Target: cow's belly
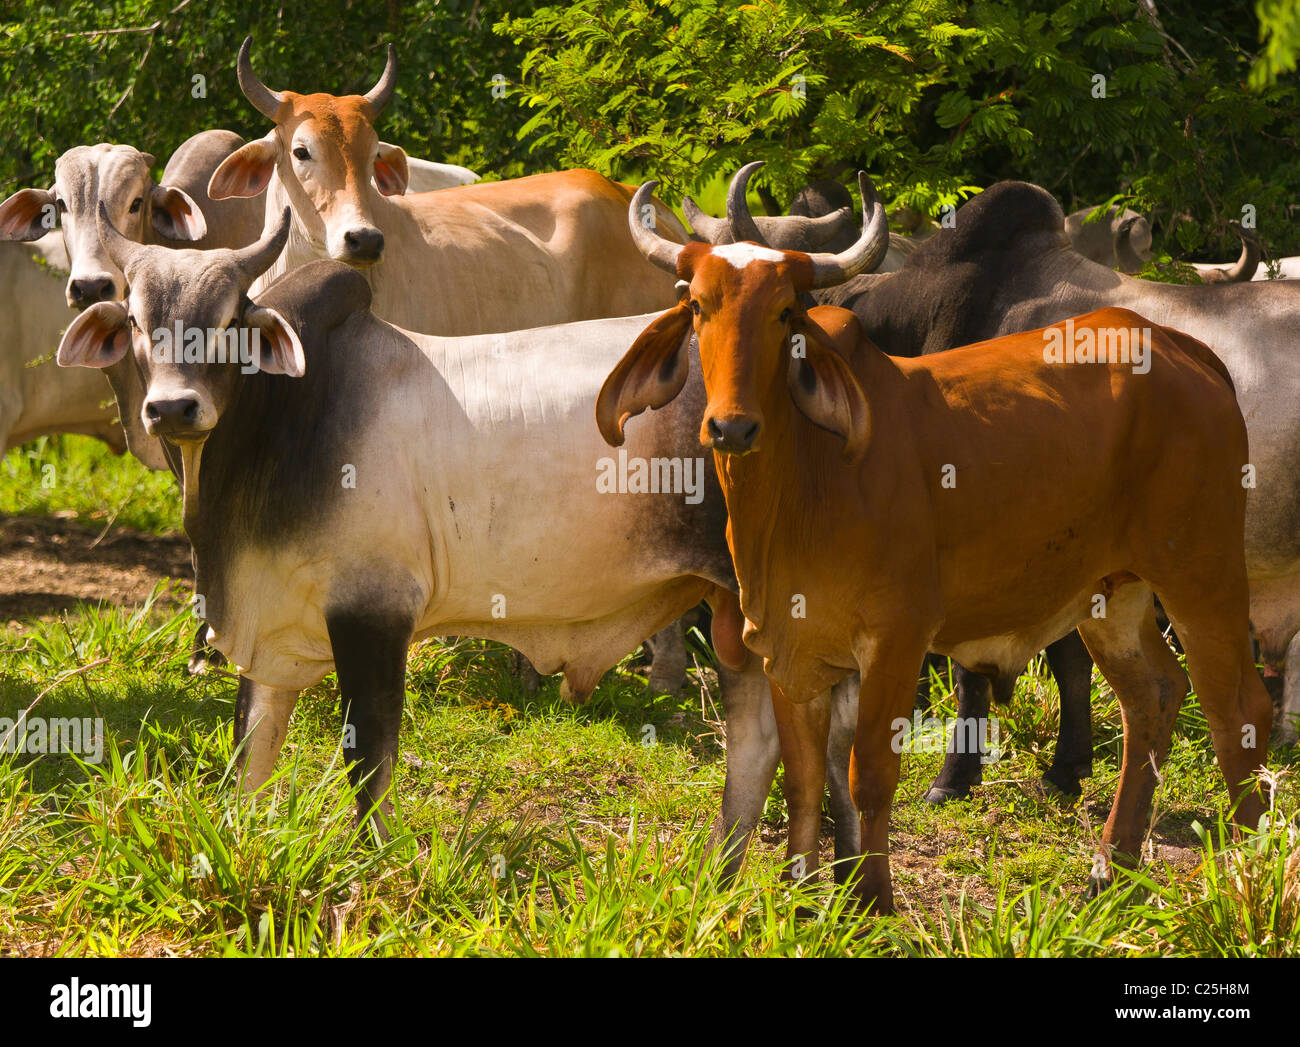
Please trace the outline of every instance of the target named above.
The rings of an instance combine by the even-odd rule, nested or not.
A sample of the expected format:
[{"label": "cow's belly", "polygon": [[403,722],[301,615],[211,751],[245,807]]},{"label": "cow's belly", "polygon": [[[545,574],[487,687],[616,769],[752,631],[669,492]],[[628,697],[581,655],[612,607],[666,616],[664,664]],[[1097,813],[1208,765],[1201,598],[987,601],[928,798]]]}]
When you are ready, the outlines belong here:
[{"label": "cow's belly", "polygon": [[933,652],[951,657],[968,670],[1009,677],[1019,676],[1032,657],[1051,643],[1072,631],[1078,624],[1088,618],[1093,606],[1093,592],[1078,594],[1058,611],[1023,628],[999,634],[967,639],[955,638],[941,629],[930,646]]}]

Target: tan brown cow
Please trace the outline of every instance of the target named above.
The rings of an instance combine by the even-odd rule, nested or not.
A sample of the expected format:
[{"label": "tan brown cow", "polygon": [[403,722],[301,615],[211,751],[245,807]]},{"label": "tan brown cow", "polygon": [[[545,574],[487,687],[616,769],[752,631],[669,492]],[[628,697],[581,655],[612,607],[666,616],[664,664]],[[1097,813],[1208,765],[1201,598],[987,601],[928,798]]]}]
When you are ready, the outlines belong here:
[{"label": "tan brown cow", "polygon": [[[249,56],[251,40],[245,40],[238,57],[238,79],[249,101],[276,124],[268,135],[237,150],[214,172],[208,187],[212,200],[266,193],[266,229],[274,228],[287,205],[293,213],[290,240],[282,256],[252,290],[255,295],[285,271],[319,258],[334,258],[366,272],[376,315],[413,331],[448,336],[517,330],[557,323],[642,313],[672,305],[674,282],[645,262],[628,236],[624,218],[633,190],[585,169],[406,195],[408,160],[401,147],[381,145],[373,125],[393,95],[397,67],[392,47],[380,82],[365,95],[341,96],[270,91],[254,74]],[[647,202],[663,229],[682,242],[687,237],[667,207]]]},{"label": "tan brown cow", "polygon": [[787,774],[791,853],[815,868],[827,722],[814,697],[856,670],[862,682],[849,783],[861,818],[861,899],[883,911],[892,908],[887,825],[918,668],[928,649],[990,674],[1015,673],[1044,645],[1077,627],[1122,705],[1125,741],[1119,786],[1103,838],[1107,858],[1132,863],[1138,854],[1157,777],[1188,682],[1155,623],[1152,593],[1157,592],[1180,637],[1239,823],[1254,827],[1264,807],[1250,777],[1262,766],[1272,709],[1251,657],[1244,548],[1246,431],[1227,370],[1204,344],[1122,309],[1105,309],[1049,327],[918,359],[890,358],[868,341],[853,313],[833,307],[801,308],[798,295],[866,268],[883,247],[884,210],[861,175],[867,224],[857,250],[842,257],[776,251],[751,244],[675,246],[636,226],[637,204],[655,183],[639,189],[632,211],[633,230],[646,254],[687,282],[683,301],[642,335],[608,379],[597,401],[597,422],[607,442],[619,444],[628,418],[671,401],[682,384],[682,332],[696,332],[707,398],[699,439],[713,449],[729,515],[728,539],[737,571],[747,647],[762,656],[772,687]]}]

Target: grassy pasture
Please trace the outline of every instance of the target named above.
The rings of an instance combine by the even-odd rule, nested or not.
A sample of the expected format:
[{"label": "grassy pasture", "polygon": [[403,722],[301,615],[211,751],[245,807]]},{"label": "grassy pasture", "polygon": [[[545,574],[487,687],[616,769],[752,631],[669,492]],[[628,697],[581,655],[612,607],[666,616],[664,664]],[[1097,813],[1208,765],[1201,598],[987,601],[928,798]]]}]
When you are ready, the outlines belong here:
[{"label": "grassy pasture", "polygon": [[[33,715],[104,718],[104,759],[0,753],[0,955],[976,955],[1300,955],[1300,848],[1296,848],[1297,752],[1275,753],[1276,809],[1271,829],[1236,845],[1222,829],[1227,800],[1195,697],[1184,705],[1155,802],[1146,863],[1093,903],[1081,896],[1117,779],[1121,732],[1118,704],[1100,681],[1093,696],[1095,773],[1075,805],[1042,794],[1038,781],[1055,741],[1057,692],[1042,665],[1022,678],[1015,701],[999,714],[1004,752],[970,802],[933,809],[920,800],[942,757],[906,754],[891,829],[898,915],[860,920],[825,875],[796,887],[780,881],[784,812],[779,774],[745,872],[735,884],[721,885],[704,845],[722,790],[725,743],[704,648],[688,696],[651,696],[634,658],[609,675],[585,709],[564,705],[553,680],[530,698],[511,677],[505,648],[469,639],[425,642],[411,651],[397,793],[400,827],[393,841],[378,846],[356,833],[340,751],[336,685],[331,677],[302,696],[271,794],[253,806],[231,785],[234,679],[216,672],[194,679],[182,674],[194,628],[174,482],[81,438],[61,437],[16,450],[0,466],[0,549],[5,571],[0,644],[0,716],[12,719],[36,700]],[[933,715],[955,715],[947,680],[935,677]],[[111,598],[75,599],[67,585]]]}]

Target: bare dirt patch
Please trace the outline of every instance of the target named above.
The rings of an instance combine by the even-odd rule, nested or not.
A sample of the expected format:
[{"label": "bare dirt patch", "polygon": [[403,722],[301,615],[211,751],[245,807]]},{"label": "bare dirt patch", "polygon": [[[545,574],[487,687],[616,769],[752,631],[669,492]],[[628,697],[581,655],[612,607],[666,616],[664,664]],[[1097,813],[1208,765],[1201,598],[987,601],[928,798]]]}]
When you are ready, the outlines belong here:
[{"label": "bare dirt patch", "polygon": [[132,609],[146,601],[160,580],[169,578],[188,583],[192,578],[189,543],[183,536],[159,536],[113,526],[105,534],[103,526],[65,517],[21,516],[0,518],[0,622],[22,625],[19,619],[55,617],[79,604],[105,602]]}]

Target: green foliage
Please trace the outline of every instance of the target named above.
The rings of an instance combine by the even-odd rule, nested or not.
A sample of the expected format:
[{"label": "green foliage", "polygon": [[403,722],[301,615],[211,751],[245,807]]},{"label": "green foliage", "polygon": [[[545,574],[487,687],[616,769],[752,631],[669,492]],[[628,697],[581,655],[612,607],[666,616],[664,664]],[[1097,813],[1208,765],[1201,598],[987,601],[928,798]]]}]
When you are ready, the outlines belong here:
[{"label": "green foliage", "polygon": [[[379,123],[381,135],[419,157],[467,165],[486,175],[514,176],[523,173],[524,149],[515,136],[525,114],[492,93],[492,76],[512,77],[521,57],[514,45],[492,33],[478,0],[430,0],[385,4],[308,0],[287,6],[240,0],[219,3],[166,0],[74,0],[56,5],[7,3],[0,7],[0,138],[8,146],[0,156],[0,196],[29,184],[49,185],[56,157],[75,144],[117,141],[154,153],[161,166],[181,141],[202,130],[223,126],[250,138],[266,134],[268,122],[247,103],[236,83],[235,58],[244,36],[253,36],[253,66],[269,87],[305,92],[348,93],[369,90],[382,70],[389,41],[398,47],[399,75],[396,96]],[[533,4],[494,0],[494,14],[529,10]],[[196,97],[195,75],[206,78],[206,97]]]},{"label": "green foliage", "polygon": [[1001,178],[1020,178],[1044,185],[1069,209],[1113,197],[1120,190],[1163,231],[1170,253],[1234,258],[1239,248],[1226,223],[1253,204],[1261,234],[1275,254],[1294,253],[1300,245],[1287,208],[1300,190],[1300,170],[1294,162],[1297,114],[1295,89],[1285,85],[1249,93],[1244,83],[1257,30],[1252,18],[1207,2],[1160,6],[1160,22],[1131,0],[1071,0],[1046,13],[1035,0],[765,0],[759,3],[713,0],[581,0],[500,21],[497,31],[530,48],[522,66],[522,100],[534,112],[523,132],[564,164],[589,165],[617,177],[659,177],[670,199],[751,159],[768,162],[757,182],[783,200],[813,177],[848,178],[856,168],[868,169],[888,202],[934,212]]}]

